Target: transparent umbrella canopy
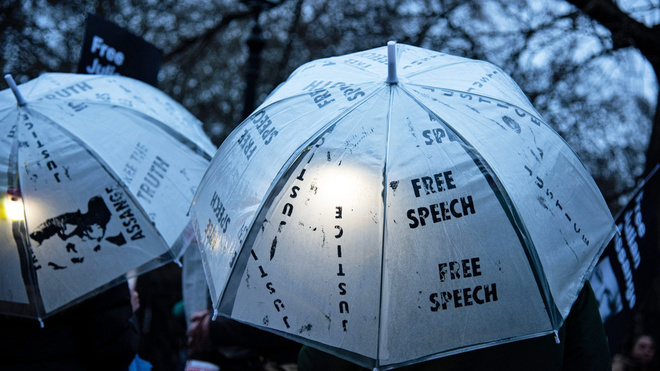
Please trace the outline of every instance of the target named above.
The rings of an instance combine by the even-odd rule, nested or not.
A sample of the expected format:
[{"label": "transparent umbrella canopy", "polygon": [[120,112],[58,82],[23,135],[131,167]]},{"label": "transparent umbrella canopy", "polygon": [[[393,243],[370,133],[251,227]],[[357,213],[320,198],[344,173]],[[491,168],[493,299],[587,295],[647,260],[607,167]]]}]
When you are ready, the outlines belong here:
[{"label": "transparent umbrella canopy", "polygon": [[310,62],[298,68],[219,148],[200,184],[190,208],[216,313],[283,335],[366,367],[387,369],[493,345],[556,333],[606,244],[616,231],[612,217],[593,179],[572,150],[543,120],[508,74],[492,64],[392,42],[388,46]]},{"label": "transparent umbrella canopy", "polygon": [[0,91],[0,198],[0,312],[20,316],[42,318],[78,302],[126,279],[127,275],[135,275],[176,260],[194,236],[187,212],[192,198],[216,148],[204,134],[200,122],[180,105],[163,93],[147,84],[126,77],[112,76],[64,74],[45,74],[17,87],[10,75],[5,77],[11,88]]}]

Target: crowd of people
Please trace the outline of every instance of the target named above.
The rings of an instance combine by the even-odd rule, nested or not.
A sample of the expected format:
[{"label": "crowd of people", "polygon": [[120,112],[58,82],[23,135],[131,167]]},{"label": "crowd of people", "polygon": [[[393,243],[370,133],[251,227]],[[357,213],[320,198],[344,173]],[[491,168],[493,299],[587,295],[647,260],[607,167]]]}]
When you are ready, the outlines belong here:
[{"label": "crowd of people", "polygon": [[655,358],[656,343],[653,337],[648,334],[643,333],[641,334],[636,334],[629,339],[624,345],[622,352],[615,355],[612,364],[612,371],[645,371],[660,370],[660,366]]},{"label": "crowd of people", "polygon": [[[3,351],[0,369],[9,371],[50,370],[167,371],[154,369],[150,363],[138,355],[140,329],[135,314],[141,305],[133,281],[105,291],[73,307],[45,319],[42,327],[37,320],[6,316],[0,317],[4,336],[0,337],[0,347]],[[225,317],[212,318],[209,295],[198,248],[192,245],[183,257],[182,282],[183,303],[180,314],[185,322],[187,338],[186,350],[180,371],[365,371],[366,369],[334,356]],[[650,371],[659,370],[655,355],[655,341],[651,335],[639,334],[626,343],[622,352],[611,357],[594,292],[587,281],[558,335],[559,342],[551,335],[497,346],[437,359],[401,368],[401,370],[440,370],[497,369]]]}]

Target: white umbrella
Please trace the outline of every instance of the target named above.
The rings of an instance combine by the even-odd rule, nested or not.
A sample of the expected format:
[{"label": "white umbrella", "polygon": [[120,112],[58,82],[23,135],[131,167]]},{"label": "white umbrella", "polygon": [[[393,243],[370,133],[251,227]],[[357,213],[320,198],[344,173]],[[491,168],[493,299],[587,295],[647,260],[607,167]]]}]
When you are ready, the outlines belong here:
[{"label": "white umbrella", "polygon": [[545,123],[510,77],[494,65],[406,45],[389,46],[304,64],[226,139],[213,159],[193,201],[192,214],[214,304],[219,313],[274,332],[368,367],[390,368],[475,349],[557,332],[615,227],[610,213],[590,174],[566,143]]},{"label": "white umbrella", "polygon": [[177,259],[193,236],[187,213],[191,200],[215,148],[202,131],[201,123],[180,105],[160,91],[144,83],[126,77],[112,76],[64,74],[46,74],[17,87],[10,75],[5,76],[11,88],[0,92],[0,198],[0,313],[42,318],[123,280],[128,272],[137,274]]}]

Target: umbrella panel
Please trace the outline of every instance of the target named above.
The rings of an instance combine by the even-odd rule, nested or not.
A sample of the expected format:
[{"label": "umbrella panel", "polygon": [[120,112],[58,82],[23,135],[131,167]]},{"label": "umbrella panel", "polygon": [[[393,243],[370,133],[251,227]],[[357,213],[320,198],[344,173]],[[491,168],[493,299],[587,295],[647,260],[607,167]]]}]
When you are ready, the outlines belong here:
[{"label": "umbrella panel", "polygon": [[[506,191],[479,152],[440,117],[409,97],[400,89],[394,89],[390,121],[389,149],[392,154],[387,160],[387,217],[383,295],[389,302],[384,308],[379,359],[385,364],[396,364],[412,359],[424,359],[425,355],[451,353],[544,334],[552,331],[553,325],[548,308],[551,304],[541,296],[539,269],[531,259],[531,253],[511,215],[516,212],[503,196]],[[464,119],[455,123],[456,127],[482,124]]]},{"label": "umbrella panel", "polygon": [[[276,187],[279,191],[266,206],[264,216],[257,219],[256,234],[244,273],[238,273],[242,277],[230,315],[237,319],[265,325],[263,318],[268,318],[268,327],[330,344],[341,344],[351,351],[375,355],[377,344],[372,341],[378,336],[380,292],[372,288],[380,287],[383,228],[382,166],[386,148],[369,126],[347,126],[341,121],[326,130],[294,164]],[[350,148],[363,141],[363,145],[375,151],[361,156],[352,155]],[[273,293],[273,300],[259,300],[267,286],[279,290]],[[335,133],[341,129],[351,143],[337,143]],[[263,269],[268,276],[257,275]]]}]

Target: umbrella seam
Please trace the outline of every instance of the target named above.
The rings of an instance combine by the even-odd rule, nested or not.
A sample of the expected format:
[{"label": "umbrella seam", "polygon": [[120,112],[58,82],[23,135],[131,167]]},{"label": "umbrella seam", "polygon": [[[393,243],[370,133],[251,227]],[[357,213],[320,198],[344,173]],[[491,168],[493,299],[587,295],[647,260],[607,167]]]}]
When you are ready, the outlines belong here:
[{"label": "umbrella seam", "polygon": [[441,69],[452,66],[470,63],[477,63],[482,62],[479,64],[481,64],[485,63],[490,64],[490,63],[473,59],[469,59],[462,61],[458,61],[442,65],[443,66],[433,66],[407,75],[404,77],[408,78],[425,73],[427,73],[430,71]]}]

